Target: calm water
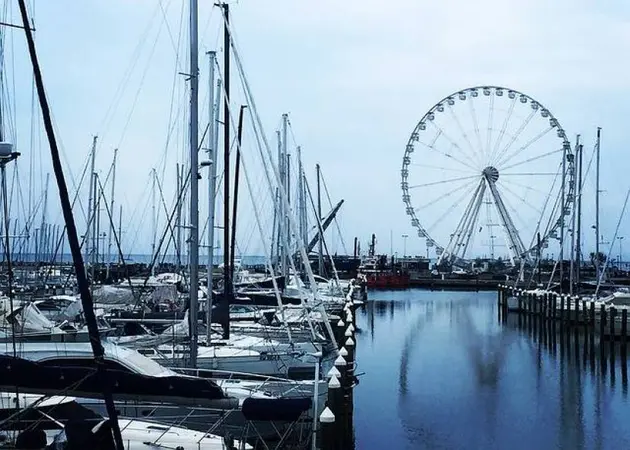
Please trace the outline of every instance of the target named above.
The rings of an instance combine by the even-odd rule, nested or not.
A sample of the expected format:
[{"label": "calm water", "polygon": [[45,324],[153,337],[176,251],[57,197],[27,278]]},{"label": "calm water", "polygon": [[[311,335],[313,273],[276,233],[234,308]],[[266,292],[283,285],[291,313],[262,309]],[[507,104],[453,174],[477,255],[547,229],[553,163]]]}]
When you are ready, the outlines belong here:
[{"label": "calm water", "polygon": [[613,371],[609,363],[603,370],[598,360],[593,363],[572,345],[568,350],[557,343],[556,349],[519,327],[517,316],[511,315],[506,323],[499,322],[495,293],[430,292],[418,290],[370,292],[369,307],[357,312],[357,351],[358,373],[365,372],[355,392],[354,423],[357,449],[630,449],[630,412],[627,389],[627,362],[622,372],[618,356]]}]

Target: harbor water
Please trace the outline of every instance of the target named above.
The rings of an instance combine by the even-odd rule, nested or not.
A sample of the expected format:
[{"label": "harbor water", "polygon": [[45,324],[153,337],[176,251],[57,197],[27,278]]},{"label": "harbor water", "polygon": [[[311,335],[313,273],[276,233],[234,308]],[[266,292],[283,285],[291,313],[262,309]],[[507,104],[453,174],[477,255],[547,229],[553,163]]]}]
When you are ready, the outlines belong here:
[{"label": "harbor water", "polygon": [[500,321],[496,292],[435,292],[411,289],[400,291],[371,291],[367,307],[357,312],[357,373],[361,374],[359,384],[354,391],[354,423],[355,445],[357,449],[612,449],[630,448],[630,429],[627,425],[628,410],[627,361],[618,356],[612,363],[607,356],[604,361],[582,352],[580,337],[564,339],[536,334],[519,324],[515,313]]}]

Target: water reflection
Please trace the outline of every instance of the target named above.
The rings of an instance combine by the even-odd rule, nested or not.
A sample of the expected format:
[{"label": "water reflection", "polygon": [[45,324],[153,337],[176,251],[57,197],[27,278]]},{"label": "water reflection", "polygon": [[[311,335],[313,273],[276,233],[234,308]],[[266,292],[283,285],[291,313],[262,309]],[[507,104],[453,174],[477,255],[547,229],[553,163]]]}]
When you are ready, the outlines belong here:
[{"label": "water reflection", "polygon": [[603,346],[578,330],[562,330],[552,322],[539,322],[515,315],[500,317],[494,293],[429,292],[411,291],[378,293],[357,316],[358,322],[366,331],[357,337],[358,362],[366,374],[354,392],[357,448],[498,449],[543,449],[630,448],[630,431],[624,426],[627,407],[627,359],[620,356],[618,347]]}]

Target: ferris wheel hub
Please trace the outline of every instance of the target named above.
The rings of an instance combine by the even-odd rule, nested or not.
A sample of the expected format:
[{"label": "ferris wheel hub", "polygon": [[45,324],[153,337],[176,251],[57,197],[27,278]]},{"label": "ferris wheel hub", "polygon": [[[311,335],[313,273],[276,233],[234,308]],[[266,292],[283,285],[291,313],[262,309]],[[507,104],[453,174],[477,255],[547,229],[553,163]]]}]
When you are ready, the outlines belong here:
[{"label": "ferris wheel hub", "polygon": [[494,183],[498,181],[499,177],[499,173],[498,169],[493,166],[487,166],[482,172],[483,177],[488,181]]}]

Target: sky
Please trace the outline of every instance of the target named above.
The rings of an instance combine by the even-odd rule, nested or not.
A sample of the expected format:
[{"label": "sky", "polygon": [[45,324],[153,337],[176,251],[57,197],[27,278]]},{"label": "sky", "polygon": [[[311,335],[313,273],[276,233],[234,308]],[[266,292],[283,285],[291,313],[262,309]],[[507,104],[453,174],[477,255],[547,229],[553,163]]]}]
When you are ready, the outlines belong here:
[{"label": "sky", "polygon": [[[345,199],[338,221],[346,249],[352,253],[352,240],[357,235],[364,251],[371,234],[376,233],[378,252],[403,252],[406,233],[406,253],[424,255],[427,247],[410,223],[401,198],[400,172],[405,146],[416,124],[434,104],[449,94],[477,85],[503,86],[523,92],[539,101],[555,115],[572,144],[579,133],[583,138],[586,160],[592,154],[596,127],[602,127],[601,188],[602,233],[606,242],[612,240],[628,187],[625,135],[628,112],[628,64],[623,57],[630,43],[630,5],[621,1],[588,2],[580,0],[478,1],[370,0],[322,1],[244,0],[231,3],[231,19],[238,48],[267,137],[275,151],[274,135],[284,113],[289,113],[292,135],[290,147],[301,145],[304,166],[313,187],[318,162],[333,201]],[[185,161],[187,132],[187,2],[174,0],[58,0],[54,2],[33,0],[37,49],[69,178],[79,178],[94,135],[98,135],[97,168],[104,178],[110,166],[114,148],[118,148],[116,196],[123,205],[124,245],[137,254],[150,248],[153,233],[150,212],[151,169],[156,166],[169,206],[175,193],[175,163]],[[11,49],[6,51],[7,83],[13,138],[22,153],[20,179],[26,183],[32,153],[38,196],[50,161],[47,144],[31,132],[32,84],[23,33],[14,29],[5,31]],[[271,204],[259,169],[253,132],[245,129],[243,150],[257,188],[254,200],[244,200],[239,213],[239,243],[250,252],[261,253],[251,206],[255,202],[265,211],[263,223],[269,229]],[[219,10],[210,1],[199,1],[200,127],[203,132],[208,121],[207,50],[222,51]],[[591,171],[583,192],[585,253],[593,246],[594,190]],[[244,98],[234,61],[232,67],[234,115]],[[49,222],[61,223],[57,197],[49,196]],[[20,22],[16,2],[7,0],[4,17],[14,23]],[[340,237],[330,236],[332,251],[344,252]],[[629,220],[624,218],[618,236],[630,235]],[[454,229],[456,222],[444,223],[445,230]],[[412,175],[423,178],[420,167]],[[163,211],[157,226],[163,228]]]}]

